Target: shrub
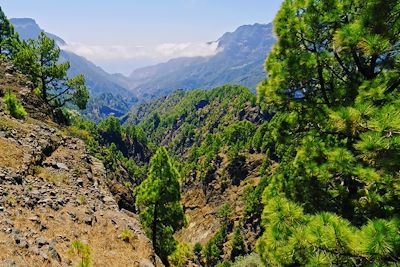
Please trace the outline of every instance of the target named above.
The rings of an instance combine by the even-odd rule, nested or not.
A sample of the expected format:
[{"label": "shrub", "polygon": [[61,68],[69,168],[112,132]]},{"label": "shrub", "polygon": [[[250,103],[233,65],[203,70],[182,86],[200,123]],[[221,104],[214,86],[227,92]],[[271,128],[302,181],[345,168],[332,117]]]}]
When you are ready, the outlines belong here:
[{"label": "shrub", "polygon": [[227,231],[225,226],[222,226],[219,232],[207,242],[203,250],[203,254],[206,262],[206,266],[214,266],[218,263],[219,263],[223,254],[223,247],[227,237]]},{"label": "shrub", "polygon": [[87,202],[86,197],[84,195],[80,195],[77,200],[80,205],[85,205]]},{"label": "shrub", "polygon": [[78,263],[77,267],[89,267],[91,264],[91,250],[90,246],[78,240],[76,240],[71,243],[71,244],[69,252],[72,255],[77,256],[80,258],[80,262]]},{"label": "shrub", "polygon": [[121,234],[121,236],[122,240],[128,243],[133,238],[134,234],[132,231],[132,230],[126,228],[126,229],[123,230]]},{"label": "shrub", "polygon": [[169,256],[168,255],[168,260],[171,265],[172,266],[179,267],[183,267],[188,266],[189,261],[193,258],[193,254],[190,248],[187,244],[183,243],[179,243],[176,250]]},{"label": "shrub", "polygon": [[25,118],[27,115],[27,113],[21,103],[17,100],[16,95],[12,93],[10,89],[9,89],[4,98],[4,102],[6,105],[7,110],[9,111],[10,115],[14,117],[14,118],[21,119]]},{"label": "shrub", "polygon": [[226,261],[223,262],[218,264],[214,267],[231,267],[232,265],[230,262]]},{"label": "shrub", "polygon": [[236,258],[234,263],[230,266],[233,267],[254,267],[263,266],[262,262],[260,258],[256,253],[252,253],[252,254],[245,256],[240,256]]}]

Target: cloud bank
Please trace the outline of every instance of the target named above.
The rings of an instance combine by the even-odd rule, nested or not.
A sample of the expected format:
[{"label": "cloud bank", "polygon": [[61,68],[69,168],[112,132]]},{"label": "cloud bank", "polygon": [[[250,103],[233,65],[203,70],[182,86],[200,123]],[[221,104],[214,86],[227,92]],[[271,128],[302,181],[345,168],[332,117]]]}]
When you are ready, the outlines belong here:
[{"label": "cloud bank", "polygon": [[218,42],[206,43],[189,43],[166,43],[153,46],[137,46],[115,45],[87,45],[79,43],[73,43],[62,46],[61,49],[69,51],[94,61],[99,60],[114,60],[141,59],[145,58],[152,59],[163,60],[180,57],[212,56],[218,52]]}]

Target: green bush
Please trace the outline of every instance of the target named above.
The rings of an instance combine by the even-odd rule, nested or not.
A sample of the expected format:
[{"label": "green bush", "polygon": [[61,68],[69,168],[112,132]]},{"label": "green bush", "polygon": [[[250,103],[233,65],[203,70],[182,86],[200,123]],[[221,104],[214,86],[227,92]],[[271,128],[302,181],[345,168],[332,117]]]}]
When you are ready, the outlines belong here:
[{"label": "green bush", "polygon": [[236,258],[234,263],[230,266],[233,267],[256,267],[263,266],[262,262],[260,258],[256,253],[252,253],[252,254],[244,256],[240,256]]},{"label": "green bush", "polygon": [[69,252],[71,255],[79,257],[79,262],[77,266],[80,267],[87,267],[91,266],[91,250],[90,246],[78,240],[76,240],[72,242],[70,247]]},{"label": "green bush", "polygon": [[15,94],[10,91],[12,90],[8,90],[4,98],[4,102],[6,105],[7,110],[9,111],[10,115],[14,117],[14,118],[21,119],[25,118],[27,116],[27,112],[25,110],[23,106],[17,99]]},{"label": "green bush", "polygon": [[134,236],[134,235],[133,231],[127,228],[123,230],[121,234],[121,237],[123,241],[129,243],[130,241]]},{"label": "green bush", "polygon": [[218,264],[214,267],[231,267],[232,266],[230,262],[226,261],[223,262]]},{"label": "green bush", "polygon": [[189,261],[193,258],[193,253],[188,245],[184,243],[179,243],[176,250],[169,256],[168,255],[168,260],[171,265],[172,266],[179,267],[183,267],[188,266]]},{"label": "green bush", "polygon": [[196,257],[197,262],[200,263],[202,259],[202,254],[203,246],[199,243],[197,243],[194,245],[193,252]]}]

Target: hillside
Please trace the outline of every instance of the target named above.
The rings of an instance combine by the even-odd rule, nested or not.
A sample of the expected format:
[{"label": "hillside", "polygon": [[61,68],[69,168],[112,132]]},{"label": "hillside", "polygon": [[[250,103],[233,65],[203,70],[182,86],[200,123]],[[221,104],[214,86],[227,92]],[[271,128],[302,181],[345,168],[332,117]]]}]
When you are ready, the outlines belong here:
[{"label": "hillside", "polygon": [[[94,266],[153,266],[154,261],[157,260],[150,242],[145,235],[135,214],[119,208],[119,197],[111,193],[107,176],[107,170],[102,161],[92,156],[83,141],[70,135],[70,131],[54,122],[50,111],[42,101],[32,93],[31,83],[13,69],[12,65],[0,61],[0,90],[2,94],[10,88],[15,92],[28,113],[28,119],[18,120],[9,116],[2,99],[0,99],[0,178],[0,241],[0,266],[68,266],[80,262],[79,256],[70,253],[73,242],[79,240],[91,248],[90,259]],[[123,237],[123,231],[129,233],[129,237]],[[163,266],[159,261],[156,266]]]},{"label": "hillside", "polygon": [[165,63],[135,70],[129,77],[132,85],[132,90],[141,97],[150,98],[165,95],[177,89],[183,89],[185,90],[198,88],[209,89],[226,84],[238,84],[250,88],[254,91],[258,83],[264,79],[265,75],[263,64],[266,57],[276,40],[272,30],[272,24],[255,24],[241,26],[233,32],[225,33],[222,37],[217,40],[219,52],[216,55],[209,57],[181,58],[173,59]]},{"label": "hillside", "polygon": [[[183,187],[182,201],[188,221],[188,226],[176,234],[177,239],[192,246],[198,243],[205,245],[219,232],[223,224],[219,216],[219,211],[225,207],[232,209],[229,215],[229,233],[242,224],[244,241],[248,250],[254,249],[256,237],[260,234],[259,221],[251,217],[251,204],[244,198],[260,185],[262,164],[266,159],[259,144],[264,123],[271,117],[266,113],[262,112],[256,104],[256,97],[246,88],[235,85],[227,85],[222,87],[208,90],[176,91],[165,97],[133,108],[126,121],[127,125],[134,124],[146,130],[148,140],[158,145],[166,146],[175,159],[178,165],[182,177]],[[223,258],[228,259],[231,252],[228,245],[232,237],[231,234],[225,242],[227,246]]]}]

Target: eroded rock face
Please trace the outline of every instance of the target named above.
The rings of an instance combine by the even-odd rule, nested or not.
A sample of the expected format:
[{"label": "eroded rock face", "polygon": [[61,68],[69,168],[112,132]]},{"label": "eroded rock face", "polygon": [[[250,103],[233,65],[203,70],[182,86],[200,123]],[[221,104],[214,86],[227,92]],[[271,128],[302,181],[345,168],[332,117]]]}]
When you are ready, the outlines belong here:
[{"label": "eroded rock face", "polygon": [[[71,137],[59,126],[50,120],[50,116],[31,116],[31,112],[35,112],[36,106],[28,109],[29,117],[23,121],[12,118],[0,109],[0,266],[73,266],[78,263],[79,257],[70,252],[72,242],[78,240],[91,248],[91,261],[93,266],[164,266],[155,254],[151,243],[145,234],[135,214],[119,209],[117,200],[110,191],[107,185],[105,169],[101,161],[89,155],[83,141]],[[8,82],[18,93],[28,94],[26,86],[19,91],[15,89],[25,85],[15,73],[8,75],[5,82],[3,65],[0,61],[0,88],[4,88]],[[130,234],[129,243],[119,238],[124,230],[128,230]],[[19,94],[18,98],[24,100],[23,95]],[[0,107],[4,105],[0,97]]]}]

